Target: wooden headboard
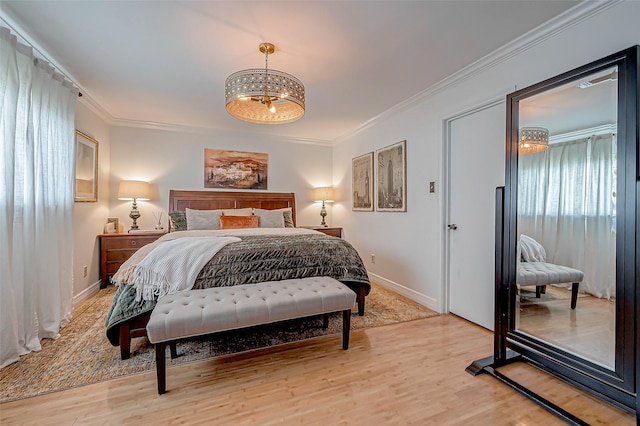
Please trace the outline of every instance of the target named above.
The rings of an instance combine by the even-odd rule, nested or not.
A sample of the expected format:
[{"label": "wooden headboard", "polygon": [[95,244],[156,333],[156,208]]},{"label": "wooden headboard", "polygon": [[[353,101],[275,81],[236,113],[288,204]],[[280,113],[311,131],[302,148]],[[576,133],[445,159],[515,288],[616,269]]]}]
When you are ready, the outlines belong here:
[{"label": "wooden headboard", "polygon": [[227,209],[252,207],[268,210],[291,207],[294,225],[296,224],[295,193],[255,192],[239,192],[205,191],[170,190],[169,203],[169,211],[183,211],[187,208],[201,210]]}]

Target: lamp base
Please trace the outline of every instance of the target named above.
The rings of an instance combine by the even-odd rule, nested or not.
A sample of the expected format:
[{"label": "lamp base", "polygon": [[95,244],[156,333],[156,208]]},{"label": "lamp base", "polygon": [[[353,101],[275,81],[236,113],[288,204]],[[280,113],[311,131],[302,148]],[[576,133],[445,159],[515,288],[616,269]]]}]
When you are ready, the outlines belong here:
[{"label": "lamp base", "polygon": [[131,212],[130,212],[129,216],[133,221],[132,225],[129,231],[134,230],[138,230],[139,228],[137,224],[137,219],[141,216],[139,210],[138,212],[137,206],[136,199],[134,198]]},{"label": "lamp base", "polygon": [[326,210],[325,203],[323,200],[322,205],[320,215],[322,218],[321,224],[320,225],[324,227],[328,227],[327,226],[325,219],[326,215],[327,217],[327,212]]}]

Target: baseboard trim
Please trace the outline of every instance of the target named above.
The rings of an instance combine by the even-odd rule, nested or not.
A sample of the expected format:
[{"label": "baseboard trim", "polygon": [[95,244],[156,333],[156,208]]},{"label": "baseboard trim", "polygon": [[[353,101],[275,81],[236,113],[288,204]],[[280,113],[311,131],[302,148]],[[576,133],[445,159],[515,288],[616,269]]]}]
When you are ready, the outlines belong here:
[{"label": "baseboard trim", "polygon": [[99,292],[100,288],[101,281],[99,280],[94,283],[78,294],[73,296],[72,301],[74,306],[81,302],[82,302]]},{"label": "baseboard trim", "polygon": [[440,307],[436,300],[432,298],[414,290],[395,282],[373,273],[368,272],[370,279],[377,284],[381,285],[381,286],[397,293],[419,304],[435,311],[441,313]]}]

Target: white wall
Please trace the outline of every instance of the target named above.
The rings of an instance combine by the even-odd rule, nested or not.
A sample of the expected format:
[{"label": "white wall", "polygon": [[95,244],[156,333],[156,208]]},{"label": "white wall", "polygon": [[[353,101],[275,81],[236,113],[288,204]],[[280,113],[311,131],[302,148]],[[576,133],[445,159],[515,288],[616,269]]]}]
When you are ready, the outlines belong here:
[{"label": "white wall", "polygon": [[[98,141],[98,202],[74,202],[73,220],[74,238],[73,252],[74,256],[73,263],[74,297],[82,299],[98,289],[99,281],[99,243],[96,236],[103,232],[103,225],[109,214],[110,151],[110,126],[83,103],[80,99],[76,105],[75,128],[79,130]],[[84,277],[84,266],[87,266],[88,274]]]},{"label": "white wall", "polygon": [[125,225],[125,230],[130,227],[132,220],[128,217],[132,202],[117,200],[117,188],[121,180],[144,180],[154,185],[156,194],[152,200],[137,202],[141,215],[138,224],[141,229],[151,229],[155,226],[154,211],[163,210],[165,225],[169,199],[169,189],[190,190],[204,190],[204,148],[212,148],[265,153],[269,154],[268,175],[268,192],[292,192],[296,193],[297,225],[312,225],[320,223],[319,206],[312,203],[312,188],[319,186],[325,186],[331,183],[332,167],[331,147],[327,145],[304,144],[273,137],[209,131],[197,132],[126,127],[112,127],[111,132],[111,176],[110,217],[118,217]]},{"label": "white wall", "polygon": [[[391,287],[434,309],[440,310],[443,297],[443,244],[445,236],[444,207],[447,195],[441,192],[444,160],[443,143],[443,121],[449,117],[504,96],[518,88],[522,88],[640,43],[640,1],[627,1],[615,5],[594,16],[573,22],[523,50],[517,50],[486,67],[405,107],[398,107],[396,112],[381,117],[364,130],[340,142],[333,150],[333,183],[344,196],[333,208],[333,222],[345,227],[345,236],[358,250],[374,280]],[[405,139],[407,143],[407,213],[371,212],[353,212],[350,207],[351,159],[355,157]],[[505,145],[504,140],[483,140],[479,134],[477,143]],[[428,181],[436,181],[436,194],[428,193]],[[375,264],[370,261],[372,252],[377,256]],[[469,179],[481,179],[483,176],[470,176]]]}]

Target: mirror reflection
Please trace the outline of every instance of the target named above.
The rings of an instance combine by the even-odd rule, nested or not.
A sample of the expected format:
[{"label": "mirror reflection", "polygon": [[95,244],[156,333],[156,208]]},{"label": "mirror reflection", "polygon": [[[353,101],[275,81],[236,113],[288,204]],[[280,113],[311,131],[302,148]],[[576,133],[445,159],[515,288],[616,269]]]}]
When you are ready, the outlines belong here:
[{"label": "mirror reflection", "polygon": [[517,210],[518,244],[516,327],[518,331],[613,370],[615,366],[616,229],[616,159],[617,97],[617,68],[613,67],[525,99],[519,102],[519,137]]}]

